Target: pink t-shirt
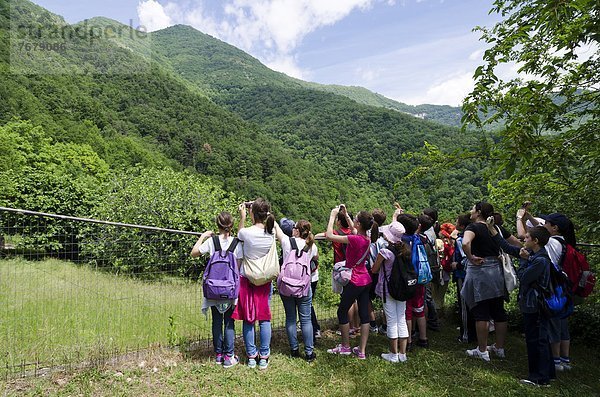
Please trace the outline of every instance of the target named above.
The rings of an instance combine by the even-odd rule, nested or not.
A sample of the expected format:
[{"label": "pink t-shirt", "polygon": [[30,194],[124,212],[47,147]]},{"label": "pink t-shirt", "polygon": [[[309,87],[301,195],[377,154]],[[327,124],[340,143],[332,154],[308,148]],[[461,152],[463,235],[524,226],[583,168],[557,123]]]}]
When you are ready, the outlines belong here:
[{"label": "pink t-shirt", "polygon": [[357,263],[369,249],[370,245],[370,241],[366,236],[358,235],[348,235],[348,245],[346,249],[346,267],[350,267],[353,268],[350,282],[356,286],[365,286],[371,283],[371,278],[366,267],[366,260],[368,260],[368,252],[365,258],[361,263]]}]

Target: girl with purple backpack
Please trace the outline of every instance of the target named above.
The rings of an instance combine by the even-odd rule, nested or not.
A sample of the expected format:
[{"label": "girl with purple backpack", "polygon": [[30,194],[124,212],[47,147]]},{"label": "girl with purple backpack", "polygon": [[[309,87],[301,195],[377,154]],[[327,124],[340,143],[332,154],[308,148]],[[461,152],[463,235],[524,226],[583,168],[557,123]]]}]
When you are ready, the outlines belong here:
[{"label": "girl with purple backpack", "polygon": [[284,261],[281,270],[277,283],[280,296],[282,300],[286,316],[286,330],[291,350],[291,357],[300,357],[297,335],[296,320],[298,312],[305,348],[305,359],[311,363],[316,357],[314,350],[313,326],[311,319],[312,296],[311,283],[311,260],[318,260],[318,250],[314,242],[314,237],[311,231],[311,224],[305,220],[299,220],[292,229],[292,237],[283,236],[280,238]]},{"label": "girl with purple backpack", "polygon": [[[213,348],[216,356],[215,362],[227,369],[239,363],[239,359],[234,353],[235,328],[232,316],[237,299],[235,292],[226,299],[208,299],[204,293],[202,305],[202,311],[206,316],[209,307],[211,311]],[[204,232],[191,250],[191,257],[199,257],[203,255],[209,255],[210,259],[205,273],[209,271],[210,263],[217,255],[232,251],[233,259],[227,254],[230,259],[236,262],[235,258],[242,258],[241,245],[237,245],[237,240],[230,234],[233,226],[233,216],[228,212],[222,212],[215,218],[218,230],[218,236],[209,230]],[[237,275],[237,263],[233,263],[234,269]],[[239,286],[239,279],[231,280]]]}]

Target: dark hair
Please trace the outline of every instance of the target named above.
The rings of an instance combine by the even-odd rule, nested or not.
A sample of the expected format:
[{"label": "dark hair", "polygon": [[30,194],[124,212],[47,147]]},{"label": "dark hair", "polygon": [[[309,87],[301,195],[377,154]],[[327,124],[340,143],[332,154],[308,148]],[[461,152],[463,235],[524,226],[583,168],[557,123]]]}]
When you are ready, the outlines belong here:
[{"label": "dark hair", "polygon": [[[345,228],[349,228],[349,226],[346,216],[343,212],[338,212],[337,219],[340,223],[341,227]],[[349,217],[350,215],[350,213],[346,213],[348,214]]]},{"label": "dark hair", "polygon": [[493,215],[494,211],[494,207],[490,204],[486,202],[480,201],[475,204],[475,210],[480,212],[480,217],[484,219],[484,220]]},{"label": "dark hair", "polygon": [[265,232],[269,234],[273,234],[275,219],[274,215],[270,213],[271,209],[270,203],[266,200],[261,198],[257,198],[253,203],[251,207],[255,222],[265,223]]},{"label": "dark hair", "polygon": [[552,225],[557,226],[559,232],[561,236],[563,236],[565,240],[565,242],[575,247],[576,245],[575,227],[573,223],[570,219],[568,219],[567,226],[567,230],[563,230],[560,226],[560,225],[552,223],[551,221],[546,221],[548,222]]},{"label": "dark hair", "polygon": [[429,229],[433,226],[435,222],[430,216],[423,214],[422,214],[418,216],[418,221],[421,227],[421,232],[423,232]]},{"label": "dark hair", "polygon": [[379,237],[379,227],[383,225],[384,224],[387,217],[385,213],[382,209],[377,208],[372,211],[373,220],[374,220],[373,224],[371,228],[371,243],[375,243]]},{"label": "dark hair", "polygon": [[217,215],[216,220],[215,219],[218,229],[222,230],[228,233],[230,233],[233,226],[233,219],[232,215],[228,212],[224,211]]},{"label": "dark hair", "polygon": [[435,208],[425,208],[422,213],[427,216],[431,217],[434,223],[438,221],[438,210]]},{"label": "dark hair", "polygon": [[378,225],[384,225],[387,217],[385,212],[381,209],[377,208],[372,211],[372,215],[375,222],[377,222]]},{"label": "dark hair", "polygon": [[462,214],[457,216],[457,224],[456,226],[466,227],[472,222],[470,218],[470,214]]},{"label": "dark hair", "polygon": [[314,236],[312,232],[311,231],[311,223],[306,220],[299,220],[296,224],[295,228],[298,230],[299,236],[301,238],[305,240],[306,242],[306,246],[310,249],[312,246],[314,242]]},{"label": "dark hair", "polygon": [[411,214],[401,214],[397,216],[397,221],[401,223],[404,226],[405,230],[405,235],[412,235],[417,231],[419,224],[418,218]]},{"label": "dark hair", "polygon": [[494,219],[494,224],[498,226],[503,226],[503,222],[504,223],[502,214],[498,212],[494,212],[492,215]]},{"label": "dark hair", "polygon": [[536,226],[528,230],[529,235],[532,239],[536,239],[541,247],[545,246],[548,242],[550,237],[550,233],[545,227],[541,226]]},{"label": "dark hair", "polygon": [[367,231],[371,229],[374,223],[373,217],[370,212],[366,211],[359,211],[356,217],[357,222],[361,227],[362,230],[366,232]]}]

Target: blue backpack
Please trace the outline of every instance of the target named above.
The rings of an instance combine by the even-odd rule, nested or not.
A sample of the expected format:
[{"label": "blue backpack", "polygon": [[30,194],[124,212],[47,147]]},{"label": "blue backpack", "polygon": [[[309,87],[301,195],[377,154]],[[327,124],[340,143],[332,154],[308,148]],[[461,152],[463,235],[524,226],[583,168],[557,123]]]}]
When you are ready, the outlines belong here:
[{"label": "blue backpack", "polygon": [[412,253],[411,258],[413,266],[417,275],[417,284],[424,285],[428,283],[433,279],[426,249],[421,238],[418,234],[414,234],[412,238]]},{"label": "blue backpack", "polygon": [[237,299],[239,292],[239,271],[236,258],[235,259],[234,251],[239,241],[237,238],[232,241],[227,250],[222,251],[218,235],[212,237],[215,250],[208,262],[203,277],[203,291],[205,299],[220,300],[224,300]]}]

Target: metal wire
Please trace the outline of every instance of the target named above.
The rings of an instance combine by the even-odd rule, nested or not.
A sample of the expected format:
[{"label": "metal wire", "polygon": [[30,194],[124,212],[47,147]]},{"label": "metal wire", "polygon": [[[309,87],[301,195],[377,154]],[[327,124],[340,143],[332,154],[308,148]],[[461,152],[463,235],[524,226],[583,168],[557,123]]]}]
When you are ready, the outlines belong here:
[{"label": "metal wire", "polygon": [[[0,375],[8,376],[26,373],[35,374],[47,367],[93,363],[155,346],[210,346],[211,321],[201,313],[202,289],[198,281],[205,262],[190,257],[189,253],[199,233],[52,214],[0,207]],[[273,328],[284,328],[285,315],[280,298],[272,298]],[[325,320],[335,318],[335,309],[326,305],[315,305],[318,319]],[[237,334],[241,334],[241,324],[236,324]],[[236,343],[238,351],[243,347]]]}]

